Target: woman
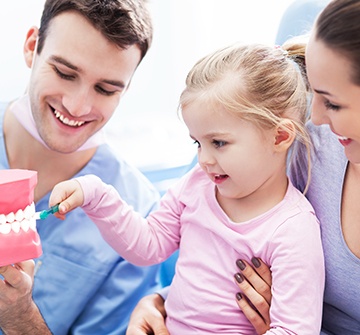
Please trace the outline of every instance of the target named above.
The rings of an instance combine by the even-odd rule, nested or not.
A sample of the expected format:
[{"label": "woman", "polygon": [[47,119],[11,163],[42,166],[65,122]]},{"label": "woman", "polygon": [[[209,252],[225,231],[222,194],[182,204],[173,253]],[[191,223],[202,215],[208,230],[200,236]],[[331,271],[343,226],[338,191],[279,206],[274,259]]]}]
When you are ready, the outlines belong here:
[{"label": "woman", "polygon": [[[307,196],[314,207],[321,224],[323,246],[325,255],[326,283],[324,296],[322,334],[360,334],[360,294],[359,290],[360,266],[360,212],[357,202],[360,195],[360,26],[360,2],[355,0],[334,0],[322,11],[317,20],[306,49],[307,74],[313,93],[311,116],[312,123],[308,126],[313,139],[315,152],[312,171],[312,181]],[[301,173],[301,159],[299,159],[300,164],[292,170],[292,176],[295,184],[302,190],[304,183],[304,179]],[[267,327],[261,318],[257,318],[259,334]]]},{"label": "woman", "polygon": [[[328,4],[318,17],[310,37],[306,52],[306,60],[308,77],[313,93],[311,116],[312,121],[308,126],[313,139],[315,155],[314,154],[311,183],[307,196],[314,207],[321,223],[322,239],[325,254],[326,280],[323,314],[322,335],[339,335],[360,334],[360,294],[359,290],[360,266],[360,211],[357,202],[360,197],[360,15],[360,0],[334,0]],[[255,312],[244,298],[237,301],[260,335],[268,329],[268,305],[271,283],[271,277],[264,264],[255,261],[253,266],[260,265],[255,271],[247,263],[239,269],[248,280],[238,284],[241,290],[252,302],[260,313]],[[166,334],[160,326],[160,318],[153,314],[138,313],[154,308],[154,303],[161,306],[161,297],[155,296],[152,301],[148,298],[139,305],[133,314],[128,334],[146,334],[132,329],[161,329],[154,334]],[[300,156],[297,166],[292,169],[292,177],[295,184],[302,190],[306,177],[303,172]]]}]

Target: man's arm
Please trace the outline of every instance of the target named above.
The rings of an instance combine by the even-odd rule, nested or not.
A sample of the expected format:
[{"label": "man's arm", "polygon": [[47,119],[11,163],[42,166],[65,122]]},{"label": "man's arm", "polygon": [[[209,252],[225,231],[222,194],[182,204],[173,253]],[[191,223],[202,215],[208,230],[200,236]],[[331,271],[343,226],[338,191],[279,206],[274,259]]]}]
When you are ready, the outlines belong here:
[{"label": "man's arm", "polygon": [[164,298],[159,294],[152,294],[141,299],[138,304],[133,311],[130,320],[126,335],[144,335],[148,334],[161,335],[169,335],[165,325],[165,321],[166,313],[164,306]]},{"label": "man's arm", "polygon": [[0,267],[0,275],[2,278],[0,281],[0,327],[6,335],[50,335],[52,334],[45,322],[38,308],[32,299],[32,289],[34,277],[34,261],[26,261],[12,266]]}]

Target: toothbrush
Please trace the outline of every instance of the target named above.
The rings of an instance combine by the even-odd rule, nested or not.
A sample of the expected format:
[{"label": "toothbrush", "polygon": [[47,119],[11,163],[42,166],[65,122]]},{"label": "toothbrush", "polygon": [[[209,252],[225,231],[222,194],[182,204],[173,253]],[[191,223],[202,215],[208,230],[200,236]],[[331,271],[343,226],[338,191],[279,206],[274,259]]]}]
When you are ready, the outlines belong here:
[{"label": "toothbrush", "polygon": [[38,212],[35,213],[35,219],[37,220],[41,219],[42,220],[46,219],[50,214],[53,214],[59,211],[59,204],[53,206],[47,210],[45,210]]}]

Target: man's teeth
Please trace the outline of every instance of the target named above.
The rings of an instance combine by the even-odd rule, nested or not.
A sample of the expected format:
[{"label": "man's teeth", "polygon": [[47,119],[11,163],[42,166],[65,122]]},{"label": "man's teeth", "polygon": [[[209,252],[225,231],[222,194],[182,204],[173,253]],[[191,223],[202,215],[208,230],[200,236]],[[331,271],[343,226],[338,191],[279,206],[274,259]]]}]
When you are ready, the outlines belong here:
[{"label": "man's teeth", "polygon": [[80,121],[70,120],[66,117],[64,117],[61,113],[56,110],[54,110],[54,113],[56,117],[57,118],[63,123],[69,126],[75,127],[79,127],[83,125],[85,123],[84,121]]},{"label": "man's teeth", "polygon": [[19,209],[16,213],[10,213],[6,215],[4,214],[0,214],[0,234],[8,234],[12,231],[18,233],[21,229],[26,232],[30,229],[36,232],[36,220],[34,216],[35,214],[35,206],[33,202],[32,204],[28,206],[23,210]]}]

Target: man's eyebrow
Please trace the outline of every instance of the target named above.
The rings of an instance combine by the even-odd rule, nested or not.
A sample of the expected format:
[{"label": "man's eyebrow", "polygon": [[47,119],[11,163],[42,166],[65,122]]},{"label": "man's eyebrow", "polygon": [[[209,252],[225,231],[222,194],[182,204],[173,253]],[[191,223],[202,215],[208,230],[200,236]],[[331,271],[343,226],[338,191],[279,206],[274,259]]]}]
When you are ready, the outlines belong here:
[{"label": "man's eyebrow", "polygon": [[54,55],[50,57],[50,60],[64,65],[75,71],[81,72],[81,70],[76,66],[70,63],[70,62],[63,58],[59,56]]},{"label": "man's eyebrow", "polygon": [[[71,63],[65,59],[59,56],[54,55],[50,57],[50,60],[61,64],[67,67],[72,70],[76,71],[80,73],[83,71],[78,67]],[[107,79],[102,79],[101,82],[114,86],[116,86],[122,89],[126,88],[126,84],[122,81],[113,80]]]}]

